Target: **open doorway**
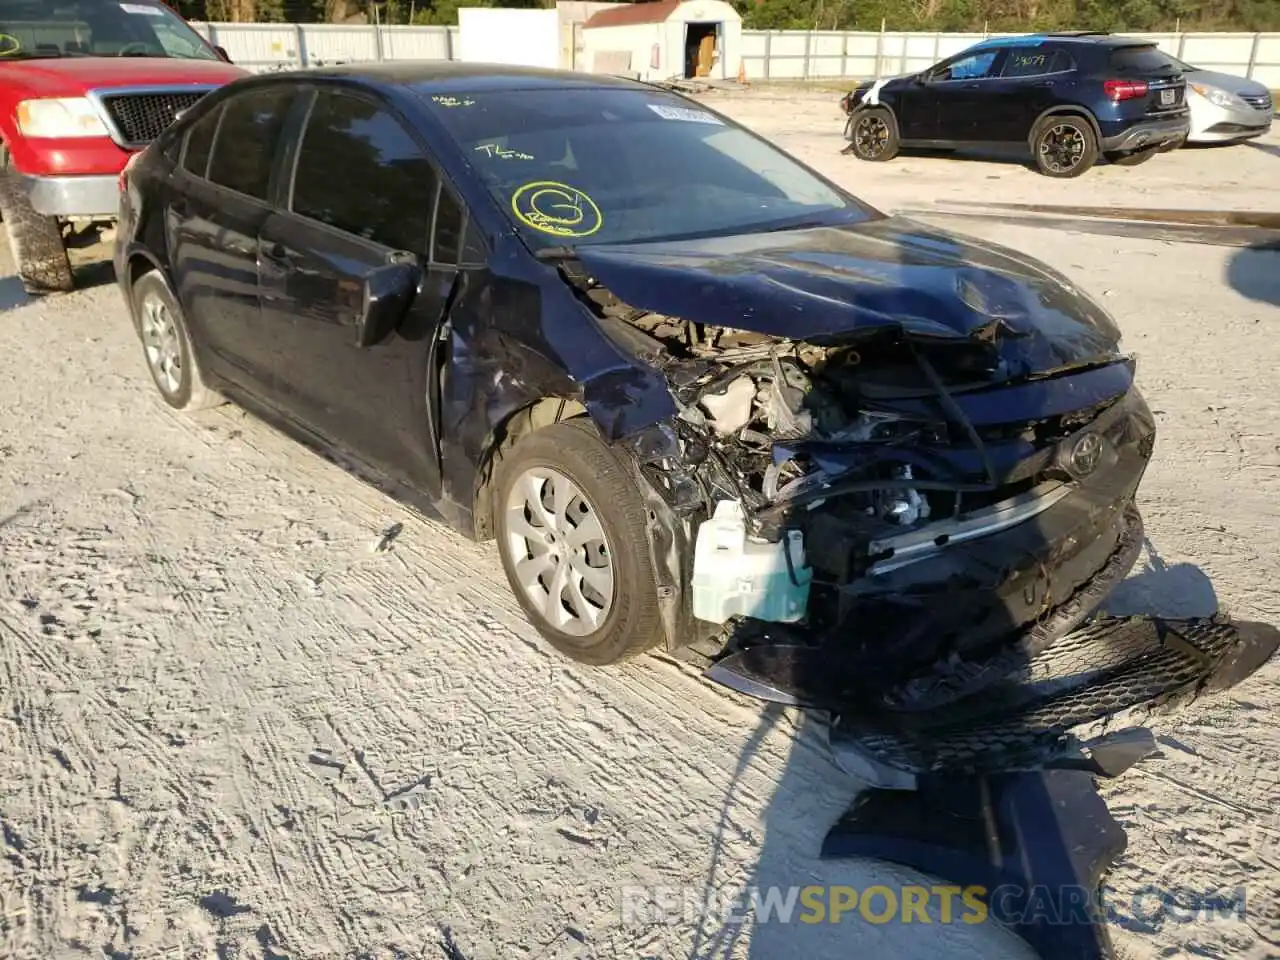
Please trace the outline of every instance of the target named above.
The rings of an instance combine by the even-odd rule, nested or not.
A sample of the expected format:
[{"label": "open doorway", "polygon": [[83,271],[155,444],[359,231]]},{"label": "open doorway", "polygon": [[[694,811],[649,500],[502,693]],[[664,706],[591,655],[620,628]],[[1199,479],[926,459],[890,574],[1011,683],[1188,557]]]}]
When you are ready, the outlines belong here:
[{"label": "open doorway", "polygon": [[685,78],[709,77],[718,58],[719,40],[722,24],[715,22],[691,22],[686,24],[684,59],[684,74]]}]

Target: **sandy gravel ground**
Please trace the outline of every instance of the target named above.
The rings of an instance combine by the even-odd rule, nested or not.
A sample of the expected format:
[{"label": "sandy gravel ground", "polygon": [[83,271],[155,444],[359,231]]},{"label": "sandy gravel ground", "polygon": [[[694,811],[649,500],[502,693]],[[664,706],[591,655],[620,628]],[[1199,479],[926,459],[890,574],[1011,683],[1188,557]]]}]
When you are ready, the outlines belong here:
[{"label": "sandy gravel ground", "polygon": [[[817,861],[818,842],[857,786],[829,764],[816,729],[793,711],[763,710],[656,656],[610,672],[578,668],[549,653],[518,613],[491,548],[469,544],[230,407],[188,419],[170,412],[155,397],[115,287],[106,284],[63,298],[29,303],[11,276],[0,281],[0,957],[151,958],[661,958],[1026,957],[1022,945],[993,928],[948,924],[733,925],[718,918],[623,923],[622,890],[634,885],[686,886],[698,896],[756,885],[899,883],[919,878],[878,863]],[[1151,541],[1145,565],[1117,595],[1115,608],[1201,614],[1223,605],[1240,617],[1280,622],[1280,340],[1280,254],[955,223],[1041,257],[1099,296],[1121,320],[1162,431],[1142,497]],[[1280,724],[1280,668],[1270,667],[1234,693],[1159,724],[1164,752],[1105,791],[1131,842],[1115,876],[1116,932],[1130,956],[1270,957],[1280,952]],[[887,210],[951,197],[1280,209],[1280,139],[1227,151],[1190,151],[1061,185],[1007,163],[913,158],[876,166],[841,157],[834,94],[734,97],[732,111]],[[1132,896],[1150,883],[1206,893],[1248,887],[1248,915],[1208,919],[1146,903],[1139,917],[1127,910]],[[404,529],[384,552],[374,547],[394,523]]]}]

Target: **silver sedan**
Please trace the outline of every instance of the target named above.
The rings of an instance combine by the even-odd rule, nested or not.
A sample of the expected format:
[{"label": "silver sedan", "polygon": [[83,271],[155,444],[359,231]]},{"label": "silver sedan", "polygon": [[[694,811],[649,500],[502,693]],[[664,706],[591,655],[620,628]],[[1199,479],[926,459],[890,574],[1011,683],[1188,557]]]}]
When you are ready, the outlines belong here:
[{"label": "silver sedan", "polygon": [[1191,123],[1188,142],[1199,143],[1240,141],[1265,135],[1271,128],[1275,106],[1270,91],[1261,83],[1237,76],[1199,68],[1177,61],[1183,70],[1187,82],[1186,97],[1190,109]]}]

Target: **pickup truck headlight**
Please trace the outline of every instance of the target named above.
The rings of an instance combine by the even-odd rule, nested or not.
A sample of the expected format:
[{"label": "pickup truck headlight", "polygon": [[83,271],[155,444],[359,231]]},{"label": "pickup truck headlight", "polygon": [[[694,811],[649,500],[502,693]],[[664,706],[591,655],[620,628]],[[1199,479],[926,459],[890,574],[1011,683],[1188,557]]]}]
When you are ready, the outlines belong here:
[{"label": "pickup truck headlight", "polygon": [[26,100],[19,103],[16,110],[17,125],[24,136],[34,138],[58,138],[105,137],[110,134],[90,99],[79,97],[75,98],[50,98]]},{"label": "pickup truck headlight", "polygon": [[1235,95],[1219,88],[1192,82],[1191,87],[1195,92],[1217,106],[1226,109],[1239,109],[1245,107],[1245,103]]}]

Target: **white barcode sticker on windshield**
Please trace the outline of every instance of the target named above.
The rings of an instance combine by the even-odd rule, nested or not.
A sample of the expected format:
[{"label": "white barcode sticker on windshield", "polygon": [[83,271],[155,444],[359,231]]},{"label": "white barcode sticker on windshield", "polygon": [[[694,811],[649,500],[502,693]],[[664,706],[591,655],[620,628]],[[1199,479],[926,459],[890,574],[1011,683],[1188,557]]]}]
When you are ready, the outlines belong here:
[{"label": "white barcode sticker on windshield", "polygon": [[664,119],[711,124],[716,125],[723,125],[723,121],[712,114],[700,110],[655,104],[650,103],[648,108]]},{"label": "white barcode sticker on windshield", "polygon": [[137,15],[151,16],[155,16],[159,17],[164,15],[164,11],[159,7],[142,4],[125,3],[121,3],[120,8],[126,13]]}]

